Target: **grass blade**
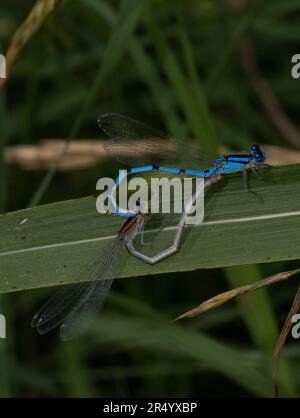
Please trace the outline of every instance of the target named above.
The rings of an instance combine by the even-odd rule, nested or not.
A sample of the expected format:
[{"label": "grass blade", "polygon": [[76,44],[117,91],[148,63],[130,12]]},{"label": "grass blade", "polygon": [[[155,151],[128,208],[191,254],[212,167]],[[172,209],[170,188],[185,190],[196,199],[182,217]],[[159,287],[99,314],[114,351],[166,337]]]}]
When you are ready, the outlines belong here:
[{"label": "grass blade", "polygon": [[[7,70],[7,77],[9,76],[16,61],[19,55],[23,49],[30,40],[34,34],[41,26],[49,15],[60,4],[61,0],[38,0],[32,9],[28,16],[24,22],[17,31],[13,37],[11,41],[10,45],[6,54]],[[6,79],[0,79],[0,89],[4,84]]]},{"label": "grass blade", "polygon": [[[255,193],[242,192],[241,175],[233,175],[210,188],[206,195],[206,212],[204,224],[186,229],[180,253],[153,266],[148,266],[132,257],[128,257],[127,266],[120,272],[119,277],[143,276],[150,274],[179,271],[296,259],[300,258],[300,210],[300,164],[270,169],[262,179],[251,178],[250,187]],[[95,211],[95,198],[90,197],[76,200],[57,203],[11,213],[0,217],[0,228],[2,239],[0,245],[1,282],[0,291],[5,292],[72,282],[76,281],[76,275],[84,265],[94,258],[115,235],[122,221],[112,216],[102,216]],[[162,245],[173,237],[176,227],[170,225],[161,237]]]},{"label": "grass blade", "polygon": [[138,20],[144,1],[145,0],[131,0],[126,2],[126,6],[121,7],[120,16],[118,21],[116,24],[109,41],[103,58],[92,84],[80,110],[78,117],[76,118],[65,143],[65,146],[60,157],[46,175],[32,197],[29,203],[29,206],[34,206],[40,203],[42,198],[49,186],[55,174],[58,165],[60,161],[64,156],[70,142],[78,133],[82,123],[88,111],[95,100],[108,74],[115,68],[122,58],[127,50],[128,44],[133,32],[136,27]]}]

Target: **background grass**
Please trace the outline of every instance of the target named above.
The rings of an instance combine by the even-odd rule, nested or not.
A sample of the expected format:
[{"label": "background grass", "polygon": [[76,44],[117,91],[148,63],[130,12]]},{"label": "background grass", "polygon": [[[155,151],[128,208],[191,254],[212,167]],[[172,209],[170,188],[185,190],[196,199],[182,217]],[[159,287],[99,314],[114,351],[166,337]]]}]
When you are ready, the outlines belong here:
[{"label": "background grass", "polygon": [[[217,1],[126,0],[122,1],[77,0],[62,2],[31,38],[17,59],[8,82],[0,92],[0,211],[14,211],[39,203],[47,203],[87,196],[95,192],[96,178],[115,175],[119,165],[111,161],[79,171],[57,172],[54,167],[50,172],[25,171],[17,166],[4,165],[4,150],[7,145],[34,144],[45,138],[97,138],[101,136],[96,124],[97,115],[109,111],[123,113],[186,139],[196,138],[206,150],[215,151],[220,144],[243,150],[252,142],[290,147],[289,135],[279,130],[263,107],[243,66],[240,54],[241,42],[247,37],[252,41],[261,72],[289,118],[296,124],[300,99],[297,93],[299,81],[290,78],[291,56],[297,52],[300,30],[299,19],[300,5],[293,0],[253,1],[248,8],[240,7],[239,2]],[[286,316],[297,285],[296,281],[283,283],[268,291],[264,290],[195,319],[174,325],[170,321],[175,315],[228,288],[256,281],[263,277],[298,266],[297,261],[281,261],[274,263],[159,275],[140,280],[132,278],[117,281],[101,316],[83,344],[75,341],[67,345],[60,342],[55,333],[45,337],[36,336],[29,326],[31,317],[37,308],[54,289],[22,292],[0,297],[0,311],[8,316],[7,340],[0,340],[0,395],[5,396],[132,396],[169,395],[215,397],[271,395],[271,358],[278,331]],[[6,51],[13,35],[23,22],[35,3],[12,1],[0,7],[0,52]],[[296,396],[300,387],[299,341],[290,341],[285,349],[287,360],[283,362],[280,383],[283,395]],[[38,263],[35,267],[38,279]]]}]

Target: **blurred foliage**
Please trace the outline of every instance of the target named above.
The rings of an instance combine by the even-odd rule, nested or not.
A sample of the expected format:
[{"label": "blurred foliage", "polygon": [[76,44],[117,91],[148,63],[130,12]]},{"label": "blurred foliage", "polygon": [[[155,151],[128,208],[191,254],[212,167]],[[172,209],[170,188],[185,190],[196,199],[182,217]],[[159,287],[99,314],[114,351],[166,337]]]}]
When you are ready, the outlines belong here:
[{"label": "blurred foliage", "polygon": [[[49,16],[20,53],[5,86],[0,92],[0,151],[2,155],[6,144],[33,144],[44,138],[97,138],[101,135],[96,124],[97,115],[110,110],[128,115],[183,138],[197,138],[207,150],[214,150],[219,143],[241,150],[254,141],[268,144],[287,145],[287,138],[279,132],[264,111],[241,62],[240,44],[245,36],[251,38],[262,73],[290,120],[297,119],[300,97],[296,92],[298,81],[291,78],[291,56],[298,52],[300,5],[299,1],[264,0],[247,2],[235,0],[211,0],[183,2],[179,0],[120,0],[64,0]],[[268,291],[261,290],[256,294],[175,326],[169,321],[175,315],[228,288],[256,281],[265,276],[297,267],[297,262],[278,263],[221,270],[199,271],[153,277],[149,280],[126,279],[115,283],[113,291],[96,325],[84,341],[62,344],[55,333],[43,337],[35,335],[29,326],[31,317],[44,298],[54,291],[32,291],[0,297],[0,311],[8,316],[7,340],[0,340],[0,396],[195,396],[204,397],[271,396],[271,361],[279,326],[283,323],[296,289],[296,283],[283,283]],[[0,165],[0,206],[3,211],[17,210],[31,204],[50,202],[94,194],[96,179],[103,175],[113,177],[119,165],[112,162],[84,170],[64,173],[23,171],[13,166],[5,167],[2,158]],[[0,24],[0,47],[2,54],[6,51],[14,34],[26,19],[35,2],[12,0],[1,5]],[[297,341],[289,341],[279,380],[282,395],[296,396],[300,389],[300,359]]]}]

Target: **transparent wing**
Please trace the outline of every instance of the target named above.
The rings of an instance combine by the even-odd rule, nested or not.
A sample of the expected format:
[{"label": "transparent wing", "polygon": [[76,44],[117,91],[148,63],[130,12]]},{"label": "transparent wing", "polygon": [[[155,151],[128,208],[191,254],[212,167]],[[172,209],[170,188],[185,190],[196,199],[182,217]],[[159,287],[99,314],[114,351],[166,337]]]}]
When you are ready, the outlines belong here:
[{"label": "transparent wing", "polygon": [[214,164],[216,157],[203,152],[197,145],[192,144],[172,138],[159,131],[128,117],[113,113],[108,113],[98,117],[98,123],[100,127],[111,139],[105,142],[104,147],[106,151],[110,156],[123,164],[131,166],[135,166],[158,164],[165,164],[182,168],[186,168],[202,170],[210,168]]},{"label": "transparent wing", "polygon": [[46,333],[53,329],[62,323],[65,318],[72,308],[76,303],[84,292],[87,286],[87,283],[79,283],[77,284],[69,285],[65,286],[57,291],[42,307],[34,316],[31,322],[31,326],[36,329],[41,334]]},{"label": "transparent wing", "polygon": [[123,246],[123,244],[116,238],[103,252],[100,257],[88,265],[80,274],[80,278],[84,278],[87,282],[70,285],[58,290],[54,295],[36,314],[32,320],[32,327],[36,328],[39,333],[44,334],[58,326],[61,325],[61,329],[60,333],[63,340],[70,340],[82,331],[84,323],[84,319],[102,308],[112,284],[113,279],[116,269],[119,256]]}]

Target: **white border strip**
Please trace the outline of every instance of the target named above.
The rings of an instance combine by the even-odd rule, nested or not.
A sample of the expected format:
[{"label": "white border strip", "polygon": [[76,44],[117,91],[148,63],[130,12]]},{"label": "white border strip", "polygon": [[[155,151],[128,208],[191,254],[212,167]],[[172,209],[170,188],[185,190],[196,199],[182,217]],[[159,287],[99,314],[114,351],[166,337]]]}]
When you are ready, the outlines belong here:
[{"label": "white border strip", "polygon": [[[111,235],[109,236],[102,237],[66,242],[46,245],[37,247],[33,247],[24,249],[14,250],[0,253],[0,257],[35,251],[43,250],[52,248],[69,246],[83,244],[102,241],[110,240],[116,237],[116,235]],[[277,219],[289,217],[294,216],[300,216],[300,211],[290,211],[292,212],[279,213],[275,214],[255,216],[251,217],[237,218],[224,220],[204,222],[198,226],[207,225],[220,225],[227,224],[240,223],[260,220]],[[172,226],[170,227],[166,227],[165,230],[176,230],[178,226]],[[152,232],[155,230],[144,231],[147,232]]]}]

